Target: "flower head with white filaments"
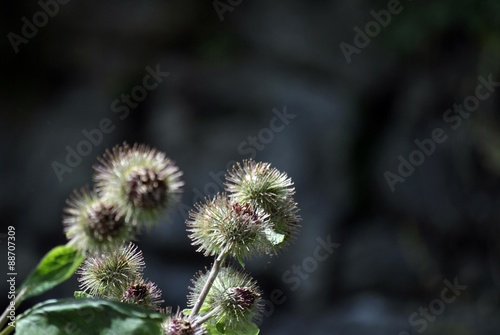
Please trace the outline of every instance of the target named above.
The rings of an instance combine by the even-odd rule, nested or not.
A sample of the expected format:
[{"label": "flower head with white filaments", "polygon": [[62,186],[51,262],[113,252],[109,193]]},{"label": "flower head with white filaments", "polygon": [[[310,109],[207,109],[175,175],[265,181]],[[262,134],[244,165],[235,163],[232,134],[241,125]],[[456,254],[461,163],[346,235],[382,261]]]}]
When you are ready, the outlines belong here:
[{"label": "flower head with white filaments", "polygon": [[156,310],[160,310],[160,304],[164,302],[161,298],[162,293],[160,289],[152,282],[141,278],[134,281],[130,283],[121,297],[120,301],[123,302],[135,304],[149,309]]},{"label": "flower head with white filaments", "polygon": [[88,255],[84,262],[76,273],[79,275],[80,288],[87,293],[97,298],[103,298],[115,300],[120,300],[123,294],[130,284],[141,278],[145,263],[143,259],[142,253],[132,242],[128,246],[124,246],[111,252],[95,255]]},{"label": "flower head with white filaments", "polygon": [[193,245],[199,246],[198,251],[203,251],[205,255],[209,255],[213,256],[225,253],[240,260],[250,258],[253,256],[272,252],[273,246],[268,237],[267,232],[272,228],[272,224],[268,219],[268,215],[261,210],[253,208],[251,204],[245,203],[231,202],[228,198],[226,194],[218,194],[212,199],[206,199],[205,203],[196,205],[196,210],[190,212],[190,220],[186,221]]},{"label": "flower head with white filaments", "polygon": [[248,160],[236,164],[226,175],[226,191],[195,205],[186,223],[192,244],[197,246],[197,251],[215,257],[211,269],[194,277],[188,298],[188,309],[172,315],[172,309],[159,307],[164,302],[161,291],[156,284],[143,278],[144,261],[140,250],[133,244],[127,242],[133,240],[144,225],[148,229],[168,209],[178,203],[184,185],[180,178],[182,173],[172,161],[163,153],[144,145],[129,146],[125,143],[107,151],[94,168],[95,193],[86,190],[75,193],[68,203],[64,225],[69,244],[75,245],[81,251],[87,251],[87,257],[77,271],[79,285],[82,292],[75,292],[75,297],[96,298],[137,305],[166,316],[161,320],[165,335],[256,334],[259,330],[256,323],[261,319],[263,308],[262,292],[255,281],[245,273],[225,264],[229,258],[235,258],[245,268],[244,260],[259,255],[274,255],[293,240],[300,226],[297,204],[294,200],[295,189],[291,180],[287,175],[265,163]]},{"label": "flower head with white filaments", "polygon": [[[203,313],[214,313],[213,322],[223,326],[224,328],[237,329],[243,329],[251,323],[259,321],[263,311],[263,301],[261,297],[262,293],[256,282],[250,276],[231,267],[222,267],[218,276],[215,280],[212,287],[205,300],[202,309]],[[201,273],[193,282],[194,287],[190,287],[190,293],[188,297],[188,306],[192,307],[195,303],[208,277],[207,273]]]},{"label": "flower head with white filaments", "polygon": [[117,146],[104,154],[103,158],[99,159],[101,164],[94,167],[96,172],[94,178],[98,194],[103,198],[115,204],[126,220],[136,223],[141,222],[149,224],[158,219],[159,215],[179,202],[180,195],[184,184],[180,179],[182,173],[174,163],[163,153],[144,145],[135,144],[132,148],[125,143],[121,146]]},{"label": "flower head with white filaments", "polygon": [[123,244],[135,239],[135,227],[127,222],[119,212],[116,206],[99,198],[93,193],[85,189],[78,191],[74,191],[73,196],[67,201],[68,206],[65,210],[66,215],[63,220],[64,229],[70,244],[74,244],[79,251],[100,252],[110,251],[117,248]]},{"label": "flower head with white filaments", "polygon": [[179,312],[169,317],[163,325],[165,331],[165,335],[206,335],[207,333],[203,325],[197,324],[196,320],[191,320],[180,312]]},{"label": "flower head with white filaments", "polygon": [[296,236],[300,227],[301,217],[297,214],[298,210],[297,204],[293,197],[295,193],[292,180],[286,174],[272,167],[269,163],[257,162],[250,160],[244,160],[243,164],[238,163],[233,166],[232,170],[227,173],[226,178],[226,190],[229,194],[230,199],[237,202],[248,202],[257,208],[261,208],[268,214],[273,225],[276,233],[284,235],[283,241],[275,246],[278,249],[287,246]]}]

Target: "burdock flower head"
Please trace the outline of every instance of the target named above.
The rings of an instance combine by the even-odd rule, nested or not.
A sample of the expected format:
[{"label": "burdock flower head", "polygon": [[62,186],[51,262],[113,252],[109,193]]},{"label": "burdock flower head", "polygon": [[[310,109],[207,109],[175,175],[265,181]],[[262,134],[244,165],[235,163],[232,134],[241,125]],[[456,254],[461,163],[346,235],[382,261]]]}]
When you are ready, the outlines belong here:
[{"label": "burdock flower head", "polygon": [[227,254],[240,260],[246,258],[250,258],[255,255],[271,252],[273,246],[268,237],[268,232],[272,227],[267,215],[261,210],[255,208],[248,202],[239,203],[230,201],[225,194],[218,194],[213,199],[207,200],[205,203],[196,205],[196,210],[190,212],[190,220],[186,221],[193,245],[199,245],[198,251],[203,251],[205,255],[215,256],[216,255]]},{"label": "burdock flower head", "polygon": [[146,281],[142,278],[134,281],[130,283],[123,294],[121,298],[121,302],[131,303],[142,306],[146,308],[155,310],[159,310],[161,303],[165,301],[161,299],[161,291],[154,283],[150,281]]},{"label": "burdock flower head", "polygon": [[80,286],[82,290],[96,298],[103,298],[115,300],[120,300],[131,283],[141,278],[144,266],[144,262],[142,254],[134,244],[130,243],[128,246],[119,248],[111,252],[97,255],[88,255],[88,256],[78,271]]},{"label": "burdock flower head", "polygon": [[66,214],[63,221],[67,238],[81,251],[100,252],[110,251],[118,247],[127,242],[135,239],[135,229],[132,225],[127,223],[124,218],[118,211],[116,206],[99,198],[94,194],[84,189],[80,191],[75,191],[73,195],[68,201],[68,206],[65,210]]},{"label": "burdock flower head", "polygon": [[204,328],[201,324],[197,324],[195,320],[191,320],[185,316],[180,313],[176,313],[176,314],[168,318],[166,322],[162,325],[165,331],[165,335],[205,335],[207,334]]},{"label": "burdock flower head", "polygon": [[269,163],[256,162],[252,160],[244,160],[243,164],[237,163],[226,176],[226,189],[230,194],[229,196],[232,201],[243,203],[249,203],[256,208],[262,208],[270,217],[275,232],[283,235],[282,242],[276,245],[277,248],[288,245],[291,240],[293,240],[299,229],[301,218],[297,213],[298,211],[297,205],[293,198],[295,191],[292,180],[284,173],[272,168]]},{"label": "burdock flower head", "polygon": [[101,164],[95,167],[96,172],[95,177],[97,191],[101,197],[116,205],[127,221],[152,223],[165,210],[174,206],[179,200],[183,183],[180,179],[182,173],[174,163],[163,153],[143,145],[135,144],[132,148],[125,143],[121,146],[116,146],[110,151],[106,151],[104,157],[99,160]]},{"label": "burdock flower head", "polygon": [[[256,282],[249,276],[230,267],[225,267],[220,270],[218,277],[215,280],[204,302],[201,312],[213,314],[213,322],[223,328],[236,329],[243,329],[253,322],[259,321],[263,310],[263,304],[261,296],[261,292]],[[188,297],[188,306],[193,307],[208,277],[207,273],[201,275],[193,281],[194,286],[190,288],[190,293]]]}]

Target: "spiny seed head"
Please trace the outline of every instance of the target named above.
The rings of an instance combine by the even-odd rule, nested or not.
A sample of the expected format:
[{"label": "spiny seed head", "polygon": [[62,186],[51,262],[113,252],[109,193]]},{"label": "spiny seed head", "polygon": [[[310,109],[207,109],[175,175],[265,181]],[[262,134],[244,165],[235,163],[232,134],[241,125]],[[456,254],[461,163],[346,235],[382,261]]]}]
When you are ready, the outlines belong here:
[{"label": "spiny seed head", "polygon": [[113,250],[127,242],[135,239],[135,229],[132,225],[127,223],[124,218],[118,211],[117,207],[110,203],[99,198],[94,194],[83,188],[81,191],[75,191],[72,197],[67,201],[68,206],[65,210],[66,215],[63,220],[64,227],[67,238],[81,251],[102,252]]},{"label": "spiny seed head", "polygon": [[137,280],[141,277],[144,266],[144,262],[142,254],[133,243],[126,246],[121,247],[111,252],[95,255],[88,255],[81,267],[76,273],[80,276],[78,279],[81,289],[95,297],[116,300],[120,300],[124,291],[128,288],[129,284]]},{"label": "spiny seed head", "polygon": [[186,221],[193,245],[199,246],[198,251],[203,251],[205,255],[219,255],[226,252],[231,256],[239,259],[250,258],[255,255],[272,252],[273,246],[267,237],[266,231],[272,228],[272,225],[268,219],[268,215],[261,210],[254,209],[250,203],[243,203],[231,202],[225,194],[218,194],[212,199],[204,201],[205,203],[196,205],[196,210],[190,212],[190,220]]},{"label": "spiny seed head", "polygon": [[96,172],[94,178],[99,195],[115,204],[127,221],[150,223],[155,221],[165,210],[173,207],[178,203],[184,182],[180,180],[182,173],[174,163],[164,153],[143,145],[135,144],[132,148],[124,142],[123,146],[115,146],[111,151],[107,151],[99,161],[101,164],[94,167]]},{"label": "spiny seed head", "polygon": [[142,306],[149,309],[155,310],[159,310],[161,303],[165,301],[161,299],[162,292],[154,283],[150,281],[146,281],[142,279],[138,279],[131,283],[126,289],[121,298],[121,302],[131,303]]},{"label": "spiny seed head", "polygon": [[258,297],[255,291],[248,287],[231,287],[226,292],[226,300],[228,303],[228,305],[232,305],[234,309],[248,310],[254,305],[255,301]]},{"label": "spiny seed head", "polygon": [[[218,310],[213,320],[231,329],[243,328],[252,322],[257,322],[260,318],[262,313],[263,307],[261,292],[255,281],[249,276],[230,267],[224,267],[220,271],[211,289],[208,294],[201,311],[207,311]],[[188,305],[193,307],[208,277],[207,273],[198,276],[193,282],[194,286],[190,288],[190,293],[188,297]]]},{"label": "spiny seed head", "polygon": [[184,316],[179,313],[169,318],[164,324],[165,335],[205,335],[207,334],[205,330],[202,325],[196,325],[190,320]]},{"label": "spiny seed head", "polygon": [[274,231],[285,236],[283,242],[275,246],[276,250],[289,244],[295,237],[300,227],[301,218],[298,214],[298,208],[296,203],[293,198],[295,191],[292,180],[288,177],[286,173],[281,172],[274,168],[268,163],[258,162],[251,160],[244,160],[243,163],[236,163],[226,176],[226,191],[228,191],[230,199],[237,202],[247,202],[258,208],[262,208],[270,217],[270,219],[274,226]]},{"label": "spiny seed head", "polygon": [[161,179],[157,171],[153,169],[145,167],[140,167],[135,170],[131,171],[126,182],[126,188],[127,196],[134,205],[134,206],[146,209],[153,209],[159,205],[163,204],[166,200],[168,191],[168,184]]}]

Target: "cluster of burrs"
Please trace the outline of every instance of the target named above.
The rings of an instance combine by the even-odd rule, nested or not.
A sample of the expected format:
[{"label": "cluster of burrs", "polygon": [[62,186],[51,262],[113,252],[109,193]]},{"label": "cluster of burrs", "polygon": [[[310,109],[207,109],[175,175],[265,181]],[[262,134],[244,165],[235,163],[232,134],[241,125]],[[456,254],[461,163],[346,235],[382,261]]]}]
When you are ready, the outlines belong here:
[{"label": "cluster of burrs", "polygon": [[[170,315],[164,325],[165,335],[203,335],[210,328],[225,333],[227,329],[237,333],[259,320],[263,307],[260,289],[255,281],[244,272],[225,263],[230,257],[242,263],[255,256],[276,254],[294,239],[300,226],[297,204],[293,198],[295,191],[291,179],[268,164],[246,160],[235,165],[226,175],[226,191],[195,205],[186,223],[193,245],[198,247],[198,251],[215,258],[212,267],[209,271],[199,273],[193,281],[188,298],[188,309]],[[179,202],[183,184],[180,178],[182,173],[172,161],[163,153],[143,145],[129,146],[125,144],[106,152],[95,168],[95,190],[84,189],[76,192],[68,202],[64,224],[67,237],[81,252],[87,252],[87,258],[77,272],[82,294],[87,297],[114,300],[138,305],[165,313],[172,309],[161,309],[161,290],[152,282],[143,278],[144,261],[141,251],[132,243],[141,229],[151,227],[166,211],[175,207]]]},{"label": "cluster of burrs", "polygon": [[75,192],[69,200],[63,222],[69,243],[81,251],[87,253],[87,258],[77,272],[81,288],[87,296],[136,304],[151,309],[160,310],[161,298],[161,290],[152,282],[143,278],[144,261],[142,254],[132,242],[143,227],[147,228],[169,209],[174,208],[180,199],[183,183],[180,179],[182,173],[174,163],[163,153],[143,145],[130,146],[125,143],[106,152],[95,167],[95,187],[91,190],[85,188]]}]

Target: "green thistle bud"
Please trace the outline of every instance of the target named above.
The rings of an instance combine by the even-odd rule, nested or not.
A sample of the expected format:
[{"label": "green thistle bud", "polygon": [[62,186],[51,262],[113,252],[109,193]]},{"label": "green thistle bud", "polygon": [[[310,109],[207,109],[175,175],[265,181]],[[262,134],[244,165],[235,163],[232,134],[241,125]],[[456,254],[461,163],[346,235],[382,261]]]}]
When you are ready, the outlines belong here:
[{"label": "green thistle bud", "polygon": [[143,279],[139,279],[129,284],[129,285],[123,294],[121,298],[121,302],[131,303],[155,310],[159,310],[160,304],[164,302],[161,298],[162,292],[153,282],[149,281],[144,281]]},{"label": "green thistle bud", "polygon": [[206,256],[211,255],[219,255],[223,253],[228,253],[229,255],[238,259],[250,258],[255,255],[271,252],[273,247],[266,235],[266,230],[271,229],[272,225],[263,211],[254,209],[249,203],[235,203],[230,201],[225,194],[218,194],[212,199],[207,201],[203,204],[199,204],[195,205],[196,210],[190,212],[190,220],[186,221],[193,245],[199,245],[198,251],[203,251]]},{"label": "green thistle bud", "polygon": [[120,246],[125,243],[135,239],[135,231],[134,227],[126,222],[120,214],[115,206],[99,198],[94,194],[84,189],[79,192],[75,191],[72,197],[67,202],[69,206],[65,209],[66,215],[63,220],[66,235],[70,242],[82,251],[101,252],[112,250]]},{"label": "green thistle bud", "polygon": [[165,335],[205,335],[207,334],[205,330],[202,325],[197,325],[194,320],[193,322],[184,316],[179,313],[169,318],[164,324]]},{"label": "green thistle bud", "polygon": [[292,180],[287,175],[271,167],[269,163],[256,162],[252,160],[244,160],[243,164],[237,163],[226,176],[226,189],[230,194],[230,199],[237,202],[248,202],[257,208],[261,208],[270,215],[270,219],[274,226],[274,231],[285,236],[282,242],[277,245],[276,249],[288,245],[295,237],[300,227],[301,218],[297,214],[298,210],[297,205],[293,198],[295,191]]},{"label": "green thistle bud", "polygon": [[116,300],[120,300],[123,294],[130,284],[140,278],[145,264],[141,253],[134,244],[130,243],[127,247],[124,246],[111,252],[98,255],[88,255],[86,259],[80,268],[76,273],[81,276],[78,278],[81,290],[86,292],[95,297]]},{"label": "green thistle bud", "polygon": [[103,198],[116,205],[127,221],[151,223],[155,221],[165,210],[173,207],[178,203],[182,189],[183,183],[180,179],[182,173],[174,163],[163,153],[143,145],[135,144],[132,148],[125,143],[121,146],[116,146],[110,151],[106,151],[104,157],[99,160],[101,164],[95,167],[96,173],[94,177],[99,195]]},{"label": "green thistle bud", "polygon": [[[202,312],[215,314],[212,322],[222,325],[226,328],[235,329],[244,329],[250,322],[258,322],[261,316],[263,309],[263,305],[261,296],[261,292],[256,282],[246,274],[238,271],[230,267],[225,267],[221,269],[210,290],[201,309]],[[194,286],[190,288],[190,293],[188,297],[188,305],[193,307],[208,277],[207,273],[199,275],[193,282]]]}]

